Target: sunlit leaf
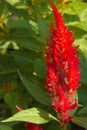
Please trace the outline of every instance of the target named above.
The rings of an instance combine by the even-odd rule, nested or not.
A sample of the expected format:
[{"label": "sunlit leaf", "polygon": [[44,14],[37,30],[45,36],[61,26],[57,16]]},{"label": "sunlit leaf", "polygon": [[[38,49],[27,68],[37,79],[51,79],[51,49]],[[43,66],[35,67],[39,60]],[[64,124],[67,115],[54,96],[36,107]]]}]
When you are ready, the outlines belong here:
[{"label": "sunlit leaf", "polygon": [[5,0],[12,5],[16,4],[21,1],[19,0]]},{"label": "sunlit leaf", "polygon": [[11,117],[1,122],[6,122],[17,121],[21,121],[30,122],[38,124],[41,124],[46,123],[52,120],[56,120],[57,122],[57,119],[49,113],[44,110],[43,110],[39,108],[30,108],[32,109],[27,109],[22,111],[15,114]]}]

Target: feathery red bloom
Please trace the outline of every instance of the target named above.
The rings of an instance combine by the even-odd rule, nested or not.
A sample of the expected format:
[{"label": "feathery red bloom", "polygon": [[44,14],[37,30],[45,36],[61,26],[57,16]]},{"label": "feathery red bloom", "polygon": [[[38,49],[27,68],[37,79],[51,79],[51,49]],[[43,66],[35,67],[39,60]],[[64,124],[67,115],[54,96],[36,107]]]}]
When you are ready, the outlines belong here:
[{"label": "feathery red bloom", "polygon": [[[25,124],[26,130],[42,130],[42,127],[38,124],[36,124],[28,122],[26,123]],[[20,108],[20,107],[16,105],[16,109],[17,107],[18,111],[22,111],[23,109],[24,108]]]},{"label": "feathery red bloom", "polygon": [[54,26],[52,30],[51,28],[50,37],[48,42],[48,46],[46,54],[46,61],[47,71],[46,84],[46,88],[50,94],[50,95],[52,99],[52,108],[57,112],[59,116],[59,120],[64,123],[66,123],[73,118],[70,116],[70,112],[75,109],[76,109],[78,103],[76,98],[75,97],[77,90],[77,89],[80,86],[78,82],[79,82],[80,78],[80,72],[79,67],[78,69],[80,59],[77,54],[77,50],[78,46],[74,47],[73,45],[74,39],[72,36],[73,32],[69,32],[67,26],[65,26],[63,18],[59,12],[58,11],[55,5],[50,1],[55,19],[55,24],[56,22],[55,28]]},{"label": "feathery red bloom", "polygon": [[42,130],[41,126],[39,124],[27,123],[26,123],[25,127],[26,125],[27,130]]}]

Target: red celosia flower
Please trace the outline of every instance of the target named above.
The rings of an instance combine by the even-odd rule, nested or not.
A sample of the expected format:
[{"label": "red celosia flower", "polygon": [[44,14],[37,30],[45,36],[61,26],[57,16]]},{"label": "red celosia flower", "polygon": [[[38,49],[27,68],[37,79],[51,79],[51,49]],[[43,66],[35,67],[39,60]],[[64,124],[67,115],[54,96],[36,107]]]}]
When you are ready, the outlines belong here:
[{"label": "red celosia flower", "polygon": [[[42,130],[41,126],[38,124],[30,123],[28,122],[25,124],[26,130]],[[19,110],[17,111],[22,111],[23,109],[16,105],[16,108]]]},{"label": "red celosia flower", "polygon": [[27,123],[26,123],[25,127],[26,125],[27,130],[42,130],[41,126],[39,124]]},{"label": "red celosia flower", "polygon": [[80,72],[79,67],[78,69],[80,59],[77,55],[77,45],[76,47],[72,46],[73,42],[74,42],[74,38],[72,38],[72,36],[73,32],[69,32],[67,26],[65,26],[64,21],[61,15],[58,11],[54,4],[50,1],[53,11],[55,19],[56,25],[51,29],[50,36],[48,43],[48,46],[46,54],[46,61],[47,71],[46,84],[46,88],[50,94],[50,95],[52,99],[52,108],[57,112],[59,116],[59,120],[64,123],[67,123],[71,118],[72,120],[72,116],[70,116],[70,112],[76,108],[78,103],[77,104],[77,100],[75,97],[77,89],[80,85],[78,83],[80,79]]}]

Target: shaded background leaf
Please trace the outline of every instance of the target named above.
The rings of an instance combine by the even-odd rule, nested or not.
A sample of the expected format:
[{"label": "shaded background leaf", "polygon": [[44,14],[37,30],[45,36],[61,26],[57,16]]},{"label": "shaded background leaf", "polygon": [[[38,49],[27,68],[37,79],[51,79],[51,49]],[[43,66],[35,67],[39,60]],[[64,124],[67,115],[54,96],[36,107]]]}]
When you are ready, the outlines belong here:
[{"label": "shaded background leaf", "polygon": [[18,71],[19,76],[22,82],[27,90],[35,99],[36,100],[45,105],[49,106],[50,104],[50,100],[48,94],[41,88],[35,84],[30,81],[26,78]]}]

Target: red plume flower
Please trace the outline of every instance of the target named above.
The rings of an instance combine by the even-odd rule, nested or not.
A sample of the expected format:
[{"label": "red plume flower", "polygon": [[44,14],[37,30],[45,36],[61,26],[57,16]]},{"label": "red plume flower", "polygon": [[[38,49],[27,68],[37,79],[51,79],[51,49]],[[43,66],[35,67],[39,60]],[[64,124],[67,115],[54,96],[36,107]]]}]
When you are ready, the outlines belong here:
[{"label": "red plume flower", "polygon": [[78,69],[80,59],[77,54],[77,50],[78,46],[75,47],[73,46],[72,45],[74,41],[74,37],[73,39],[72,36],[73,32],[69,32],[67,26],[65,26],[64,21],[61,15],[58,11],[54,4],[50,1],[55,19],[55,24],[56,22],[55,28],[54,26],[52,30],[51,28],[50,37],[48,42],[48,46],[46,54],[46,63],[47,69],[46,84],[46,88],[50,94],[50,95],[52,99],[52,108],[57,112],[59,116],[58,117],[61,122],[66,123],[73,118],[72,117],[70,114],[72,110],[76,109],[78,102],[76,98],[75,97],[77,90],[77,89],[80,86],[78,82],[79,82],[80,78],[80,72],[79,67]]},{"label": "red plume flower", "polygon": [[26,125],[27,130],[42,130],[41,126],[39,124],[27,123],[26,123],[25,127]]}]

